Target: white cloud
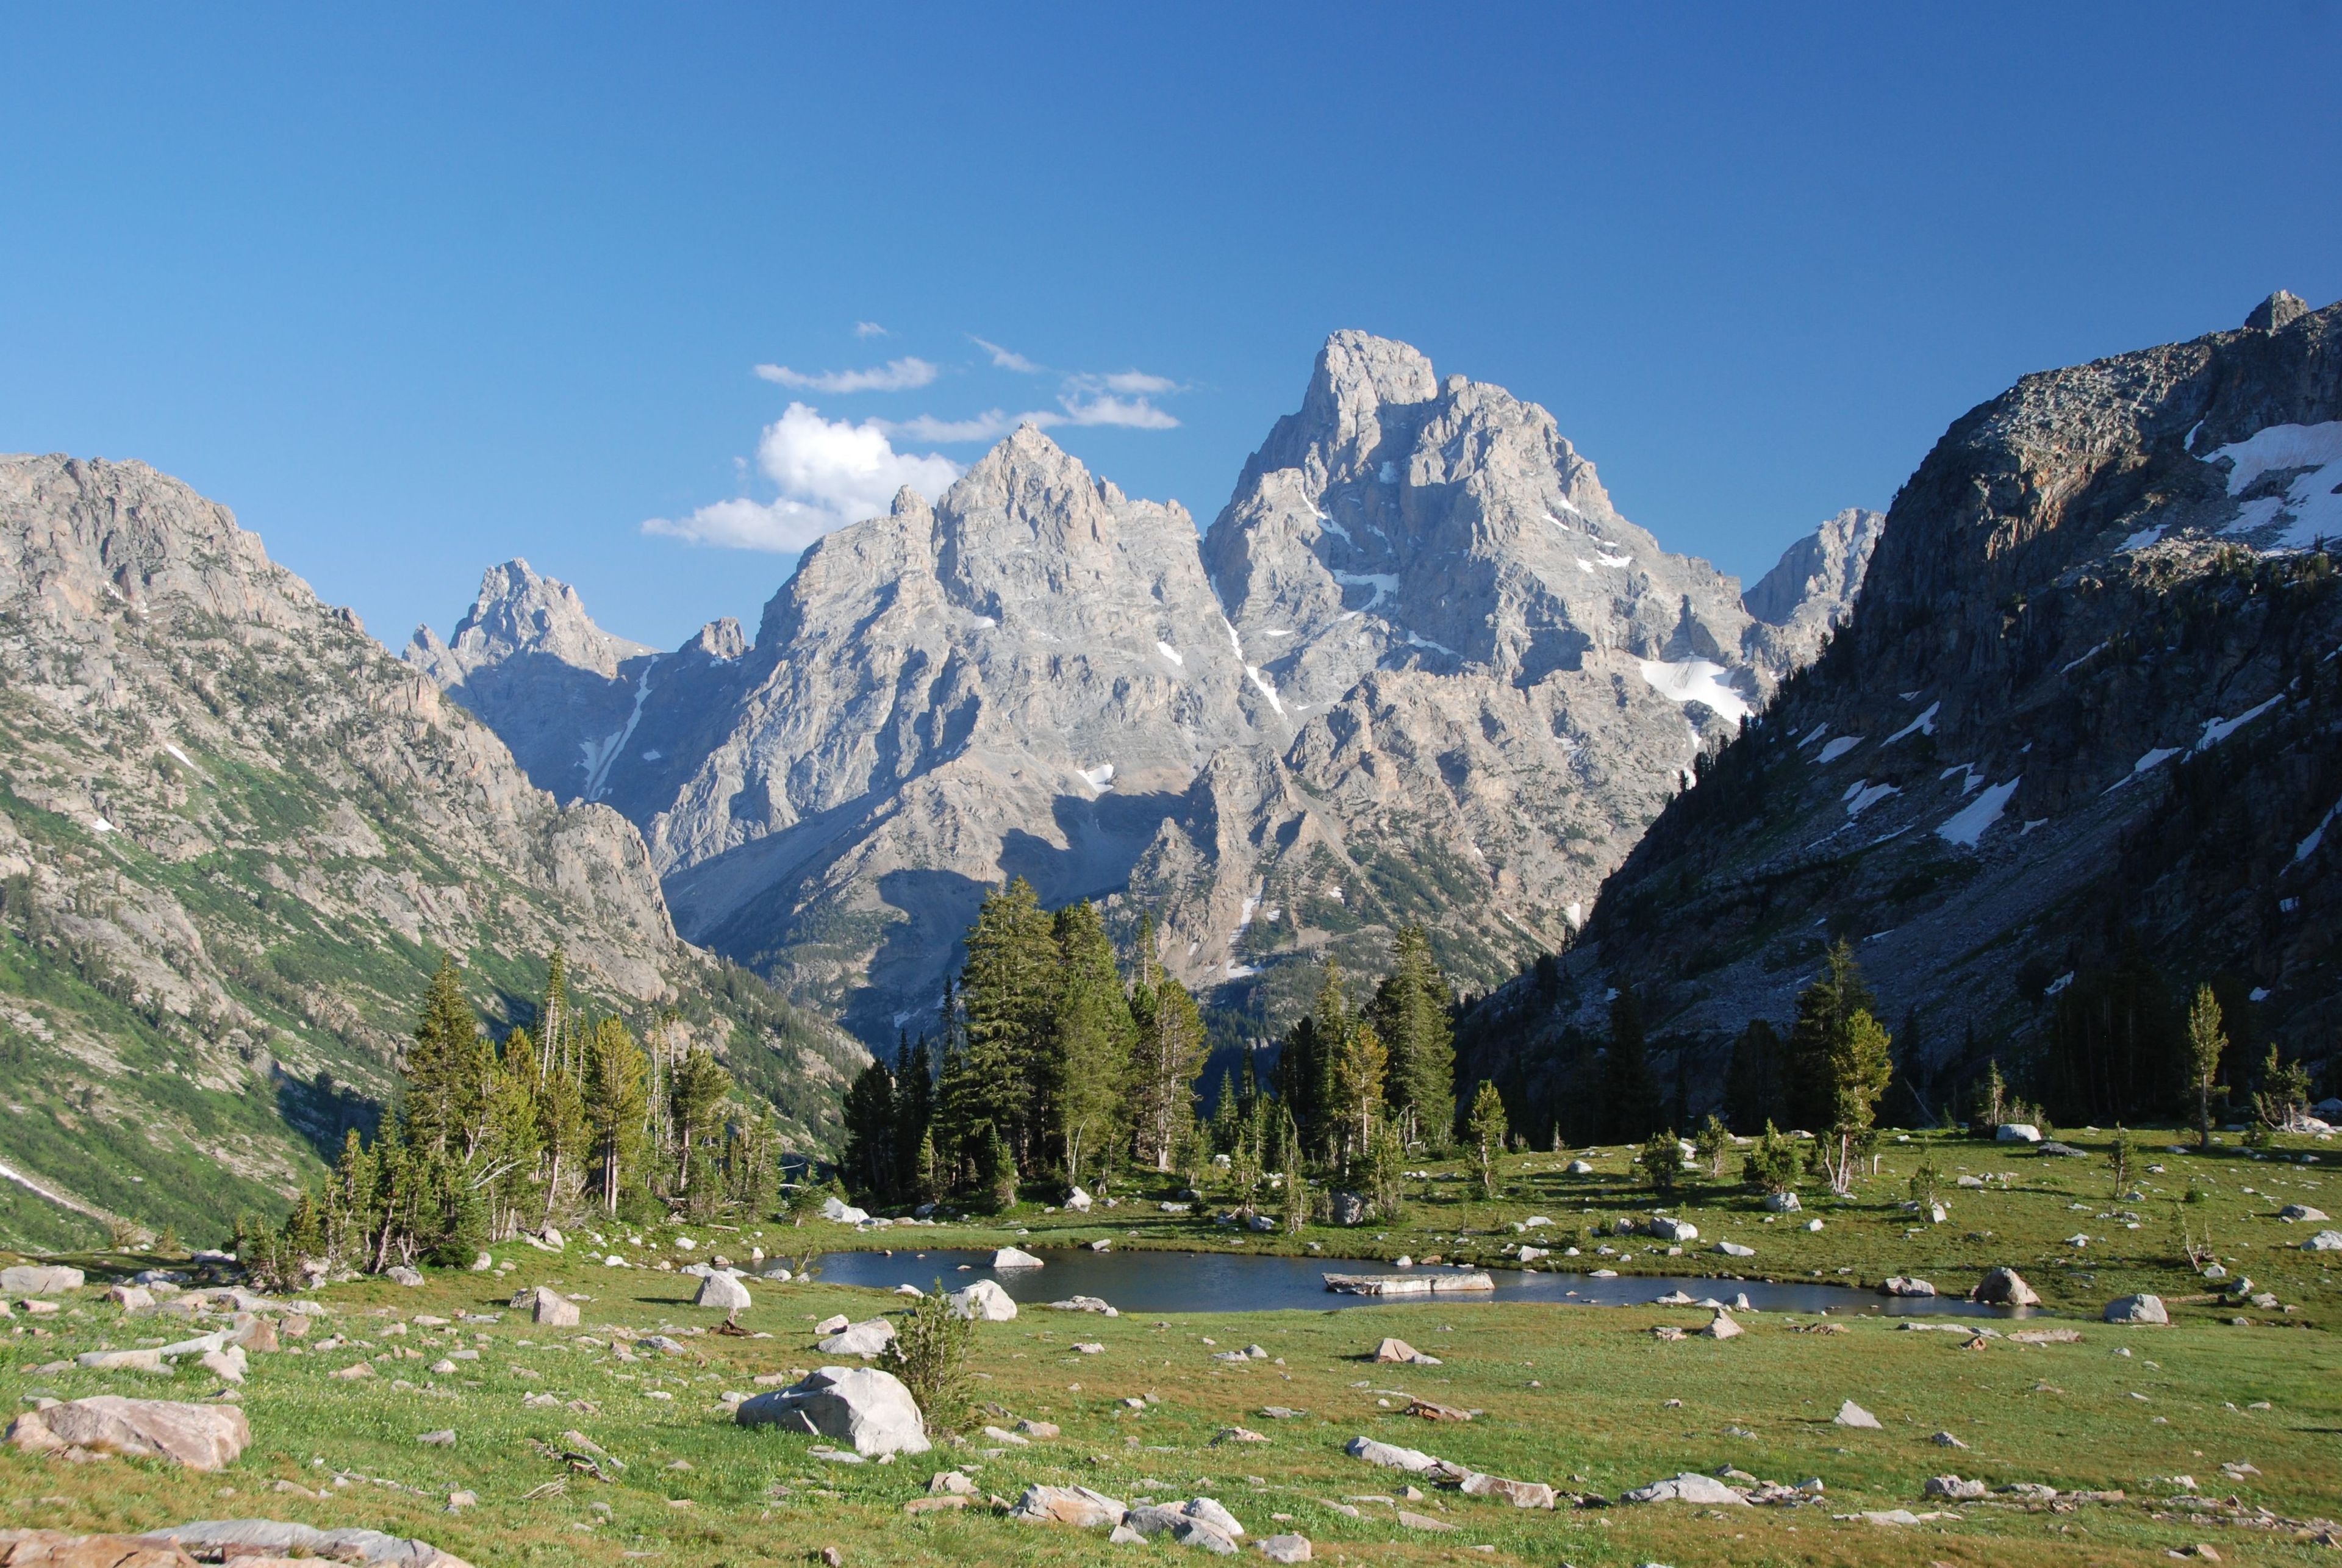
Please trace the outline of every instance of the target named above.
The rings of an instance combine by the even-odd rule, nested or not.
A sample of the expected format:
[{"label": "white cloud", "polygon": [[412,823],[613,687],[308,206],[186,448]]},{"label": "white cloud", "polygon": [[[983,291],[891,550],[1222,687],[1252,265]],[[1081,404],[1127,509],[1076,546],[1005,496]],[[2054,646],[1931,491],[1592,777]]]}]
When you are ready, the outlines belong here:
[{"label": "white cloud", "polygon": [[990,355],[993,366],[1023,374],[1043,374],[1046,367],[1022,355],[970,334],[970,340],[986,350]]},{"label": "white cloud", "polygon": [[878,337],[889,335],[888,330],[879,324],[869,321],[857,321],[853,327],[854,335],[858,338]]},{"label": "white cloud", "polygon": [[765,429],[757,449],[757,465],[782,493],[769,504],[741,497],[702,507],[683,519],[651,519],[643,524],[644,532],[704,544],[781,552],[801,551],[823,534],[852,522],[886,512],[896,492],[906,484],[931,502],[960,474],[961,466],[938,454],[917,455],[894,451],[887,429],[876,422],[826,421],[809,405],[793,402],[780,419]]},{"label": "white cloud", "polygon": [[1034,411],[1010,415],[996,407],[966,419],[949,420],[925,414],[905,421],[873,421],[869,422],[890,436],[931,443],[995,442],[1026,423],[1043,428],[1066,423],[1067,415],[1051,411]]},{"label": "white cloud", "polygon": [[759,377],[791,388],[836,394],[916,389],[932,384],[940,373],[936,365],[907,355],[875,368],[837,372],[804,373],[778,365],[759,365],[755,367]]},{"label": "white cloud", "polygon": [[1145,395],[1126,398],[1103,394],[1086,399],[1069,395],[1059,399],[1070,422],[1077,425],[1106,425],[1157,430],[1177,428],[1180,423],[1168,413],[1153,405]]},{"label": "white cloud", "polygon": [[1105,392],[1130,395],[1161,394],[1181,390],[1179,384],[1168,378],[1134,370],[1099,375],[1079,375],[1067,377],[1066,385],[1069,391],[1078,393]]}]

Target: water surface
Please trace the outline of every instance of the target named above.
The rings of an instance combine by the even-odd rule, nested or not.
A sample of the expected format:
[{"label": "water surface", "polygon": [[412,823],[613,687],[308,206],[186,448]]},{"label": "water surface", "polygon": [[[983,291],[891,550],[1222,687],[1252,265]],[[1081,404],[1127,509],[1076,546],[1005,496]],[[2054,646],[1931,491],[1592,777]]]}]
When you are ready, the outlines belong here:
[{"label": "water surface", "polygon": [[1078,1294],[1099,1297],[1125,1313],[1191,1313],[1412,1305],[1448,1312],[1488,1302],[1615,1306],[1647,1304],[1672,1292],[1728,1303],[1744,1292],[1756,1310],[1769,1312],[2013,1317],[2028,1313],[1950,1298],[1892,1298],[1817,1280],[1782,1283],[1670,1275],[1629,1275],[1600,1280],[1582,1274],[1491,1270],[1495,1292],[1385,1298],[1334,1293],[1324,1287],[1324,1273],[1397,1272],[1373,1261],[1162,1251],[1036,1250],[1043,1268],[993,1270],[989,1250],[831,1252],[820,1259],[823,1281],[886,1289],[906,1283],[926,1290],[939,1280],[951,1291],[976,1278],[993,1278],[1018,1303],[1048,1303]]}]

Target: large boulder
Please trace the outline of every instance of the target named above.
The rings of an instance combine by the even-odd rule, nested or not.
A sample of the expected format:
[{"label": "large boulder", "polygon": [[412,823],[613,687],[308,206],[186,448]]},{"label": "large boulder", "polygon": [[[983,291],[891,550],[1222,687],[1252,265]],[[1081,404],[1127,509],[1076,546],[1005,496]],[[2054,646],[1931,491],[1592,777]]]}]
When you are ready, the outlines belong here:
[{"label": "large boulder", "polygon": [[880,1355],[896,1337],[895,1324],[882,1317],[853,1324],[819,1341],[816,1347],[822,1354],[850,1355],[871,1358]]},{"label": "large boulder", "polygon": [[2112,1323],[2167,1324],[2170,1322],[2165,1303],[2158,1296],[2148,1293],[2117,1299],[2107,1303],[2102,1313],[2103,1321]]},{"label": "large boulder", "polygon": [[1069,1190],[1064,1206],[1072,1212],[1087,1213],[1092,1209],[1094,1201],[1091,1195],[1077,1185]]},{"label": "large boulder", "polygon": [[719,1272],[711,1273],[704,1279],[695,1295],[693,1304],[734,1313],[747,1310],[752,1306],[752,1299],[748,1291],[739,1279],[730,1274]]},{"label": "large boulder", "polygon": [[2317,1233],[2300,1244],[2302,1250],[2317,1252],[2342,1252],[2342,1231],[2327,1230]]},{"label": "large boulder", "polygon": [[537,1285],[516,1293],[509,1303],[511,1310],[529,1313],[533,1322],[548,1326],[577,1326],[581,1321],[578,1306],[549,1287]]},{"label": "large boulder", "polygon": [[791,1386],[741,1402],[736,1411],[736,1422],[746,1426],[773,1424],[849,1443],[864,1457],[926,1452],[931,1447],[919,1410],[908,1389],[892,1374],[876,1369],[824,1366]]},{"label": "large boulder", "polygon": [[1364,1223],[1367,1216],[1368,1205],[1363,1195],[1351,1192],[1335,1189],[1327,1196],[1329,1215],[1334,1223],[1344,1226],[1356,1226]]},{"label": "large boulder", "polygon": [[1464,1477],[1458,1489],[1466,1495],[1496,1497],[1508,1503],[1516,1508],[1553,1510],[1556,1504],[1556,1495],[1551,1484],[1507,1479],[1475,1472]]},{"label": "large boulder", "polygon": [[[225,1521],[203,1521],[165,1528],[139,1538],[147,1543],[192,1549],[208,1559],[278,1563],[296,1558],[383,1565],[388,1568],[468,1568],[463,1560],[425,1542],[395,1536],[362,1527],[325,1531],[306,1524],[264,1519],[248,1518]],[[115,1568],[143,1568],[139,1564],[121,1563]]]},{"label": "large boulder", "polygon": [[1906,1298],[1931,1298],[1938,1294],[1936,1286],[1928,1281],[1899,1275],[1887,1277],[1880,1285],[1879,1293],[1892,1297]]},{"label": "large boulder", "polygon": [[1768,1212],[1778,1213],[1800,1212],[1802,1205],[1797,1194],[1792,1192],[1769,1193],[1766,1197],[1763,1205]]},{"label": "large boulder", "polygon": [[2326,1213],[2312,1206],[2297,1203],[2288,1203],[2280,1210],[2277,1218],[2286,1223],[2325,1223],[2330,1218]]},{"label": "large boulder", "polygon": [[1386,1337],[1379,1343],[1371,1358],[1375,1363],[1386,1364],[1400,1363],[1435,1365],[1442,1364],[1437,1358],[1431,1357],[1417,1350],[1406,1342],[1392,1337]]},{"label": "large boulder", "polygon": [[12,1296],[46,1296],[61,1294],[81,1288],[85,1282],[84,1273],[80,1269],[61,1265],[15,1265],[0,1270],[0,1293]]},{"label": "large boulder", "polygon": [[1184,1503],[1146,1505],[1131,1510],[1123,1523],[1145,1539],[1166,1533],[1182,1544],[1199,1547],[1221,1554],[1233,1554],[1245,1530],[1230,1512],[1212,1498],[1196,1497]]},{"label": "large boulder", "polygon": [[990,1322],[1012,1321],[1018,1315],[1016,1304],[1001,1285],[992,1280],[979,1280],[947,1296],[951,1311],[956,1316]]},{"label": "large boulder", "polygon": [[1970,1293],[1970,1299],[1981,1303],[2009,1306],[2031,1306],[2039,1304],[2038,1295],[2015,1270],[2002,1265],[1988,1271]]},{"label": "large boulder", "polygon": [[159,1458],[198,1471],[218,1470],[232,1463],[251,1441],[245,1413],[233,1403],[196,1404],[102,1395],[46,1406],[19,1414],[8,1429],[6,1442],[30,1452],[58,1452],[72,1456],[96,1454]]},{"label": "large boulder", "polygon": [[1647,1223],[1648,1233],[1659,1240],[1673,1243],[1684,1243],[1698,1240],[1699,1233],[1696,1225],[1688,1222],[1664,1215],[1655,1215]]},{"label": "large boulder", "polygon": [[2001,1143],[2039,1144],[2044,1140],[2037,1125],[2013,1123],[1999,1124],[1996,1130],[1996,1141]]},{"label": "large boulder", "polygon": [[1442,1475],[1455,1471],[1456,1467],[1432,1455],[1360,1435],[1353,1438],[1344,1450],[1349,1456],[1369,1463],[1416,1474]]},{"label": "large boulder", "polygon": [[823,1218],[837,1223],[858,1224],[866,1223],[870,1217],[866,1211],[846,1203],[834,1193],[825,1198],[820,1211]]},{"label": "large boulder", "polygon": [[996,1249],[990,1264],[995,1269],[1031,1269],[1044,1266],[1044,1262],[1036,1255],[1012,1246]]},{"label": "large boulder", "polygon": [[1853,1428],[1877,1430],[1882,1429],[1882,1424],[1877,1416],[1850,1400],[1843,1401],[1838,1412],[1833,1419],[1833,1424]]},{"label": "large boulder", "polygon": [[1623,1502],[1640,1503],[1676,1501],[1709,1505],[1747,1505],[1747,1498],[1716,1477],[1686,1472],[1623,1493]]}]

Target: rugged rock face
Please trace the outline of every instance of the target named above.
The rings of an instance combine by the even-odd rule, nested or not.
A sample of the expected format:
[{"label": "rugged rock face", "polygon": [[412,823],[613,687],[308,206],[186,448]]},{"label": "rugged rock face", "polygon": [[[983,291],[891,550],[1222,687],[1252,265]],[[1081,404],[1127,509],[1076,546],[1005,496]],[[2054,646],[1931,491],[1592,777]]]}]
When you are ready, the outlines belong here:
[{"label": "rugged rock face", "polygon": [[1753,621],[1743,635],[1744,652],[1751,664],[1785,674],[1806,666],[1818,655],[1824,637],[1850,614],[1885,522],[1884,514],[1851,507],[1828,519],[1817,533],[1790,546],[1777,564],[1743,596]]},{"label": "rugged rock face", "polygon": [[[562,808],[525,780],[497,737],[278,564],[219,506],[140,464],[0,457],[0,1074],[22,1112],[0,1124],[0,1152],[18,1183],[0,1208],[0,1229],[20,1242],[88,1242],[109,1213],[210,1241],[243,1204],[271,1213],[348,1125],[371,1123],[437,953],[468,954],[475,999],[504,1013],[537,989],[544,955],[564,944],[589,996],[636,1017],[671,1004],[722,1041],[737,1020],[710,1004],[716,963],[677,940],[650,858],[632,824],[598,804]],[[785,1081],[806,1089],[796,1114],[815,1117],[854,1048],[791,1014]]]},{"label": "rugged rock face", "polygon": [[[1486,1054],[1527,1071],[1566,1023],[1589,1025],[1608,986],[1637,986],[1652,1026],[1690,1042],[1688,1082],[1712,1100],[1724,1042],[1755,1016],[1785,1024],[1826,940],[1850,938],[1907,1047],[1907,1077],[1932,1109],[1989,1053],[2025,1071],[2062,1115],[2106,1121],[2155,1100],[2175,1009],[2199,980],[2214,981],[2229,1010],[2230,1077],[2241,1087],[2271,1036],[2315,1059],[2328,1053],[2341,911],[2328,872],[2342,789],[2342,602],[2324,542],[2342,534],[2342,305],[2307,314],[2277,295],[2243,329],[2033,376],[1956,423],[1897,497],[1847,630],[1657,823],[1610,884],[1566,972],[1508,987],[1477,1020]],[[2130,1044],[2094,1044],[2116,1017],[2135,1021]]]},{"label": "rugged rock face", "polygon": [[1486,982],[1568,938],[1602,878],[1676,789],[1702,744],[1721,742],[1813,645],[1858,584],[1874,528],[1852,514],[1777,573],[1760,619],[1714,567],[1669,554],[1615,512],[1595,473],[1539,407],[1433,368],[1406,345],[1342,332],[1327,342],[1299,412],[1278,422],[1205,538],[1182,509],[1129,499],[1031,428],[1013,434],[932,505],[906,491],[890,512],[822,539],[768,606],[752,649],[720,625],[676,655],[612,661],[533,578],[493,572],[465,627],[559,624],[560,635],[458,635],[449,654],[425,633],[407,654],[502,728],[549,787],[612,803],[642,826],[684,930],[839,1011],[864,1039],[883,1042],[930,1014],[983,890],[1021,874],[1051,903],[1105,897],[1126,929],[1152,914],[1166,964],[1244,1006],[1327,950],[1371,964],[1398,923],[1426,921],[1459,973]]}]

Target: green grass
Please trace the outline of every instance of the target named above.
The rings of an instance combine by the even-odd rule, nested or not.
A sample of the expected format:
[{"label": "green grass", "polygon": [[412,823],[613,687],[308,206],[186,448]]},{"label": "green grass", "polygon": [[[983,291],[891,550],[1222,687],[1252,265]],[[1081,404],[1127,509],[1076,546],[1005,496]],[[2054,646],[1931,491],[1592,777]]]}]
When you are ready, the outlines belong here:
[{"label": "green grass", "polygon": [[[1702,1315],[1661,1310],[1434,1304],[1311,1312],[1094,1318],[1036,1311],[980,1330],[976,1422],[1054,1421],[1064,1435],[1016,1448],[982,1438],[889,1465],[836,1466],[810,1457],[811,1438],[736,1427],[716,1398],[763,1373],[816,1364],[809,1327],[832,1311],[861,1317],[894,1303],[874,1293],[814,1283],[756,1286],[747,1340],[685,1333],[687,1354],[623,1363],[602,1327],[707,1329],[716,1316],[687,1305],[687,1279],[499,1247],[522,1267],[509,1279],[437,1273],[417,1292],[373,1282],[324,1292],[352,1346],[257,1357],[244,1397],[255,1441],[229,1472],[200,1476],[135,1461],[77,1465],[0,1450],[0,1524],[141,1530],[194,1518],[257,1514],[423,1536],[475,1563],[623,1562],[633,1552],[677,1568],[806,1559],[831,1544],[851,1563],[1096,1563],[1106,1552],[1099,1535],[1014,1523],[989,1513],[906,1518],[900,1507],[947,1464],[969,1470],[982,1493],[1013,1500],[1027,1483],[1088,1484],[1122,1498],[1216,1495],[1256,1535],[1300,1529],[1325,1560],[1372,1563],[2146,1563],[2200,1540],[2254,1563],[2323,1560],[2306,1543],[2144,1505],[2177,1473],[2293,1520],[2342,1512],[2332,1456],[2342,1362],[2326,1333],[2186,1324],[2162,1330],[2087,1327],[2080,1344],[1964,1350],[1961,1338],[1857,1320],[1835,1334],[1806,1334],[1767,1313],[1735,1342],[1657,1343],[1647,1329]],[[1481,1469],[1609,1495],[1676,1471],[1735,1465],[1770,1480],[1826,1482],[1821,1506],[1715,1512],[1676,1505],[1523,1513],[1441,1490],[1414,1507],[1458,1527],[1436,1536],[1402,1528],[1386,1505],[1361,1503],[1355,1520],[1326,1504],[1392,1491],[1404,1478],[1346,1458],[1341,1445],[1363,1433]],[[169,1379],[34,1369],[79,1350],[181,1332],[95,1303],[93,1288],[46,1332],[10,1342],[14,1393],[202,1397],[215,1386],[194,1369]],[[2127,1492],[2134,1501],[2054,1512],[1973,1505],[1915,1528],[1831,1517],[1902,1506],[1925,1513],[1924,1478],[1947,1470],[1986,1480]],[[460,1332],[482,1354],[449,1378],[425,1370],[455,1336],[397,1322],[419,1312],[498,1311],[515,1283],[544,1281],[586,1294],[584,1335],[505,1320]],[[607,1483],[571,1470],[558,1452],[575,1428],[626,1463]],[[1444,1358],[1439,1368],[1373,1367],[1356,1358],[1388,1333]],[[1482,1412],[1460,1426],[1405,1417],[1391,1389]],[[1885,1431],[1839,1429],[1829,1417],[1849,1397],[1878,1414]],[[325,1375],[364,1353],[382,1375],[354,1384]],[[1256,1342],[1276,1357],[1230,1367],[1213,1353]],[[1267,1443],[1213,1443],[1236,1423],[1266,1433]],[[417,1434],[446,1427],[459,1434],[452,1450],[418,1445]],[[448,1492],[475,1491],[477,1508],[445,1513]],[[2232,1482],[2218,1466],[2239,1459],[2260,1473]],[[1968,1452],[1935,1447],[1936,1430],[1957,1433]],[[1258,1413],[1271,1403],[1307,1412],[1286,1422]],[[540,1410],[521,1402],[541,1392],[565,1403]]]}]

